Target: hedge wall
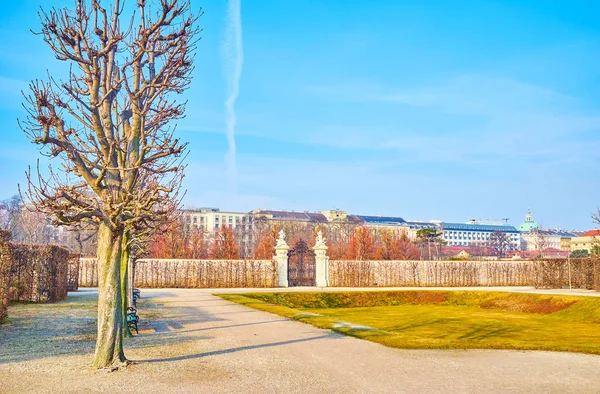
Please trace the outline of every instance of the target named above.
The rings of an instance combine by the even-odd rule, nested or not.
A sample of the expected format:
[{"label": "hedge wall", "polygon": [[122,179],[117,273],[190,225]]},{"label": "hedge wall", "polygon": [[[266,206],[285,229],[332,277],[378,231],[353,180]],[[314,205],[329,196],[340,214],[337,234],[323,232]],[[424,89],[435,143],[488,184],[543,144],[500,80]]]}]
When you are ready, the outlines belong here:
[{"label": "hedge wall", "polygon": [[67,296],[70,281],[78,284],[78,269],[70,268],[71,264],[78,268],[79,256],[72,256],[67,249],[52,245],[15,244],[10,242],[10,232],[0,229],[0,323],[7,317],[7,307],[9,301],[36,302],[57,301],[63,299]]},{"label": "hedge wall", "polygon": [[12,263],[11,250],[9,241],[11,237],[11,233],[8,231],[0,229],[0,324],[7,316],[7,308],[9,299],[8,295],[9,291]]}]

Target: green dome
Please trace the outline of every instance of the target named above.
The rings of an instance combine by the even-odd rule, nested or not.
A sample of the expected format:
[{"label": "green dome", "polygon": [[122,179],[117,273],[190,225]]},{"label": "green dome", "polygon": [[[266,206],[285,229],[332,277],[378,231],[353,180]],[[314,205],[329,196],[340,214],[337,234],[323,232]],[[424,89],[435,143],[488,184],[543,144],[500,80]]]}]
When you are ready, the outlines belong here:
[{"label": "green dome", "polygon": [[530,210],[528,209],[525,222],[521,223],[519,227],[519,231],[522,232],[529,232],[532,230],[536,229],[540,229],[540,227],[533,219],[533,217]]}]

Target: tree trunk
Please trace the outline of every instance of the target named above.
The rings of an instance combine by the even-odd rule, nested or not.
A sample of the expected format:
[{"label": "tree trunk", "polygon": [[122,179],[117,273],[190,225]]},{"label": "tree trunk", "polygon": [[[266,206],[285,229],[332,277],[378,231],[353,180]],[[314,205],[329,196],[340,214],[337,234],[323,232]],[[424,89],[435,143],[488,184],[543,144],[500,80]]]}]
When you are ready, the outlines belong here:
[{"label": "tree trunk", "polygon": [[127,315],[128,307],[133,305],[130,301],[130,295],[131,291],[128,280],[129,276],[129,262],[131,255],[131,249],[130,244],[131,236],[129,232],[126,232],[123,236],[123,242],[121,260],[120,275],[121,291],[122,289],[121,298],[122,321],[123,329],[123,337],[128,338],[133,337],[127,323]]},{"label": "tree trunk", "polygon": [[122,294],[120,278],[123,235],[123,231],[111,229],[107,224],[103,223],[99,225],[97,257],[98,263],[98,330],[95,354],[93,365],[98,368],[105,368],[116,367],[124,363],[126,359],[123,350],[123,327]]}]

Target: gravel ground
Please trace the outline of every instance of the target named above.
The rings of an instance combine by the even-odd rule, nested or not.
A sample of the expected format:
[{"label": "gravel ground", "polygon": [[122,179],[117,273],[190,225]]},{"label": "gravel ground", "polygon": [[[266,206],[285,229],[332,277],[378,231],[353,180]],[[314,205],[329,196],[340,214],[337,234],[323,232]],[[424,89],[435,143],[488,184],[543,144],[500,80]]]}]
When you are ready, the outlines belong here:
[{"label": "gravel ground", "polygon": [[[399,350],[337,334],[225,301],[211,294],[221,290],[143,289],[139,313],[142,320],[140,336],[126,341],[127,356],[138,363],[113,373],[93,370],[90,366],[93,351],[94,311],[89,305],[95,296],[95,290],[84,289],[70,296],[67,306],[41,313],[29,306],[17,306],[11,309],[13,324],[0,328],[0,393],[42,392],[63,393],[103,392],[150,393],[166,392],[223,393],[370,393],[403,392],[486,393],[501,392],[600,393],[600,357],[573,353],[471,350],[465,351]],[[70,328],[60,331],[60,315],[69,310],[69,301],[74,312],[67,315]]]}]

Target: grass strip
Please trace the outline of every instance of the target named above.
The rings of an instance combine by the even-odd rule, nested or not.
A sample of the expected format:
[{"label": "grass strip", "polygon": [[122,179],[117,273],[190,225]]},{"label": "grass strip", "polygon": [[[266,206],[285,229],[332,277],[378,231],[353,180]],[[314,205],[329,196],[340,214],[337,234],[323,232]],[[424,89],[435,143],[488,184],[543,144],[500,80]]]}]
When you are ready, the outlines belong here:
[{"label": "grass strip", "polygon": [[565,351],[600,354],[600,299],[593,297],[552,296],[548,295],[476,291],[421,291],[296,293],[256,293],[219,295],[224,299],[347,335],[380,343],[392,347],[410,349],[507,349]]}]

